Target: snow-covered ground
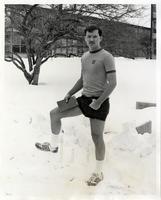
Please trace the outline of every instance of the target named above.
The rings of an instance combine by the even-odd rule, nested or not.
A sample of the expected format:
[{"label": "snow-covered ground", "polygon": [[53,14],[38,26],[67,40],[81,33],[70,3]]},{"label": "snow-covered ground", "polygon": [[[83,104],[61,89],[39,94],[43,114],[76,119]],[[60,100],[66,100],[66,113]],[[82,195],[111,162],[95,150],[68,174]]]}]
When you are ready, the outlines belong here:
[{"label": "snow-covered ground", "polygon": [[[21,72],[11,63],[5,63],[4,69],[1,78],[2,83],[1,88],[2,95],[1,98],[1,115],[0,154],[1,158],[0,175],[0,200],[12,199],[17,200],[76,200],[105,199],[109,200],[132,199],[157,199],[157,193],[159,188],[158,179],[158,149],[159,142],[156,112],[159,107],[151,107],[140,110],[136,110],[136,102],[141,101],[157,103],[156,80],[156,61],[152,60],[138,59],[134,60],[122,58],[116,58],[116,65],[118,82],[117,87],[111,96],[111,110],[106,122],[104,138],[106,145],[106,157],[104,169],[104,181],[100,183],[97,187],[88,187],[84,181],[90,176],[95,164],[94,148],[90,134],[89,120],[82,116],[72,118],[64,119],[62,128],[65,133],[61,133],[60,144],[60,150],[58,154],[54,154],[40,151],[35,148],[35,142],[50,141],[50,130],[49,111],[56,106],[56,101],[62,99],[66,93],[73,85],[79,77],[80,73],[80,58],[56,58],[50,60],[42,66],[39,86],[28,85]],[[140,125],[150,120],[152,121],[152,133],[138,134],[135,128]],[[79,92],[76,96],[80,96]]]}]

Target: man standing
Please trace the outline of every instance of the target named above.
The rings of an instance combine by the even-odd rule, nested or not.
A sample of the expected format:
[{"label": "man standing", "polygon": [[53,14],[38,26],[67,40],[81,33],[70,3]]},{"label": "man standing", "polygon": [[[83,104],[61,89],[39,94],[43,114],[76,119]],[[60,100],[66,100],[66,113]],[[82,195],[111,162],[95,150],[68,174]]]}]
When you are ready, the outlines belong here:
[{"label": "man standing", "polygon": [[105,156],[105,145],[103,137],[103,132],[106,118],[109,112],[109,97],[112,92],[116,86],[116,75],[114,59],[110,53],[105,50],[101,48],[100,43],[102,39],[102,31],[99,27],[95,26],[90,26],[85,29],[85,42],[89,48],[88,52],[84,53],[81,59],[81,75],[79,79],[70,91],[66,95],[64,99],[68,102],[72,95],[83,89],[82,96],[77,98],[78,106],[62,112],[60,112],[59,107],[55,108],[50,112],[51,126],[52,133],[51,136],[51,143],[36,143],[36,147],[41,150],[54,152],[54,153],[58,152],[58,138],[61,128],[61,119],[66,117],[70,117],[77,116],[82,114],[90,119],[90,125],[92,138],[95,146],[96,166],[95,170],[87,182],[88,185],[96,185],[103,180],[103,174],[102,169]]}]

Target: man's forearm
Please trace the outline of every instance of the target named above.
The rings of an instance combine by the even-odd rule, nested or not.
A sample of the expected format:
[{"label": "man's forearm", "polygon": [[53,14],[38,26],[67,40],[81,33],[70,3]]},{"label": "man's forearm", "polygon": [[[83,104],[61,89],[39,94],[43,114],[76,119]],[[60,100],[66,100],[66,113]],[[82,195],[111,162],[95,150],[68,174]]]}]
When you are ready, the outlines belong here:
[{"label": "man's forearm", "polygon": [[109,98],[110,95],[113,91],[116,86],[116,75],[115,73],[111,74],[111,73],[107,75],[107,82],[105,86],[104,85],[104,90],[100,97],[96,100],[93,100],[91,104],[90,105],[91,108],[95,110],[99,109],[103,102],[108,98]]},{"label": "man's forearm", "polygon": [[101,105],[110,95],[116,86],[116,84],[107,84],[107,85],[104,91],[101,96],[97,99],[98,104],[100,104]]},{"label": "man's forearm", "polygon": [[100,105],[108,98],[116,86],[117,82],[116,75],[116,73],[109,73],[111,74],[107,74],[107,83],[105,87],[104,91],[101,96],[97,99],[97,103]]},{"label": "man's forearm", "polygon": [[72,96],[73,95],[83,88],[83,83],[82,78],[80,78],[73,87],[68,93],[69,94]]}]

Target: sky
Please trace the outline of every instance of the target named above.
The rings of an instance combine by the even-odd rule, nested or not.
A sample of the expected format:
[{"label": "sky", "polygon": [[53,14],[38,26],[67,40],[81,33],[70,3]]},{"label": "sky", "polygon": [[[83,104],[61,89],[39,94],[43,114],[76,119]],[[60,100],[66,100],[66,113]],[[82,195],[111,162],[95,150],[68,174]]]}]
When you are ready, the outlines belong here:
[{"label": "sky", "polygon": [[146,8],[144,12],[143,11],[143,16],[138,18],[129,19],[129,21],[128,19],[129,23],[134,24],[140,26],[142,26],[150,28],[151,24],[151,8],[150,4],[146,4],[145,8]]}]

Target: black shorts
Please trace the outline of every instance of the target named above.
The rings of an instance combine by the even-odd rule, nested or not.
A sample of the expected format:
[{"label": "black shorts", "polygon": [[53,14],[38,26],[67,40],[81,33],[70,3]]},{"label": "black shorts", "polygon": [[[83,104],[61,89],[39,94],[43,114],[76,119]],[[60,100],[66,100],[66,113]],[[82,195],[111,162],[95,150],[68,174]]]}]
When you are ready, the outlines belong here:
[{"label": "black shorts", "polygon": [[91,105],[92,99],[96,99],[100,97],[87,97],[83,95],[82,96],[77,98],[77,100],[79,107],[83,114],[87,117],[101,120],[105,121],[106,118],[109,112],[110,105],[109,100],[109,98],[104,101],[101,106],[98,110],[95,110],[90,107],[89,106],[90,103]]}]

